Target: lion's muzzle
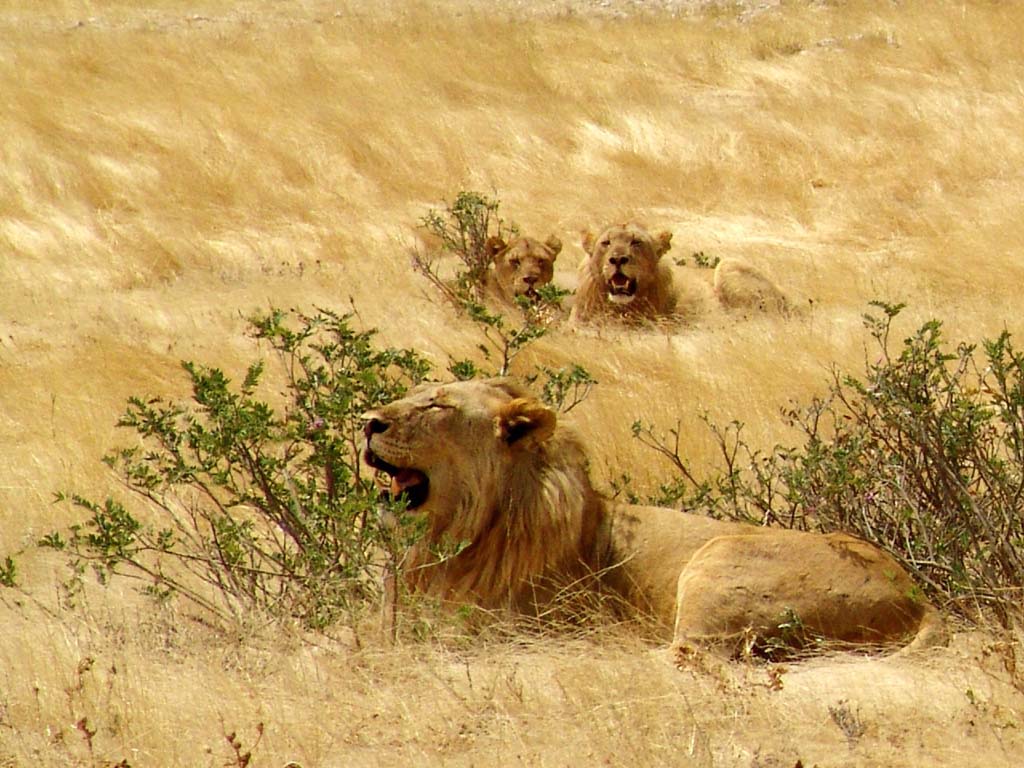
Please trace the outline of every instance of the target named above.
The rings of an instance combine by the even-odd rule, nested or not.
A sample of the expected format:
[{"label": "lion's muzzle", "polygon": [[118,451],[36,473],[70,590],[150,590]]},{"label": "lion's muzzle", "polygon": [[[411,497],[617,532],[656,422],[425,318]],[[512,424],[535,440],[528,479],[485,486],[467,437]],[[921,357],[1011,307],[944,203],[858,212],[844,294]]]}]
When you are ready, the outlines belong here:
[{"label": "lion's muzzle", "polygon": [[535,301],[539,300],[540,296],[537,290],[537,286],[539,282],[539,277],[530,275],[532,276],[525,276],[521,278],[515,292],[517,296],[527,297],[530,301]]},{"label": "lion's muzzle", "polygon": [[391,463],[382,457],[378,451],[383,449],[379,447],[376,451],[374,447],[375,438],[388,430],[390,425],[370,413],[364,429],[365,441],[364,462],[378,472],[377,483],[383,495],[395,500],[404,497],[406,504],[406,510],[414,510],[426,503],[429,493],[429,478],[423,471],[410,467],[401,467]]},{"label": "lion's muzzle", "polygon": [[613,302],[623,304],[631,302],[635,297],[637,289],[637,280],[620,271],[616,271],[606,280],[608,299]]}]

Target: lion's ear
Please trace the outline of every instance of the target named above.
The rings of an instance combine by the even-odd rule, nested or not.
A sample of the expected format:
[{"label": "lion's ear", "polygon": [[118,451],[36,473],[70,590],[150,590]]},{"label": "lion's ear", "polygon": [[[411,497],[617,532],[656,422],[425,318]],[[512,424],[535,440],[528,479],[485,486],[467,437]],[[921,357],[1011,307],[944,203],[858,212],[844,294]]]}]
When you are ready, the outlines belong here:
[{"label": "lion's ear", "polygon": [[543,442],[553,434],[557,420],[555,413],[537,400],[530,398],[515,398],[501,408],[494,419],[496,436],[510,445],[518,443],[528,437],[535,443]]},{"label": "lion's ear", "polygon": [[485,241],[484,248],[487,255],[491,258],[493,258],[508,247],[508,245],[500,236],[491,236]]},{"label": "lion's ear", "polygon": [[557,256],[561,251],[562,247],[562,243],[560,239],[553,235],[550,235],[544,243],[544,244],[550,253],[553,262]]},{"label": "lion's ear", "polygon": [[585,230],[581,232],[581,246],[586,253],[592,256],[595,242],[595,234],[589,230]]},{"label": "lion's ear", "polygon": [[672,232],[666,230],[656,234],[654,241],[656,255],[660,257],[665,253],[671,249]]}]

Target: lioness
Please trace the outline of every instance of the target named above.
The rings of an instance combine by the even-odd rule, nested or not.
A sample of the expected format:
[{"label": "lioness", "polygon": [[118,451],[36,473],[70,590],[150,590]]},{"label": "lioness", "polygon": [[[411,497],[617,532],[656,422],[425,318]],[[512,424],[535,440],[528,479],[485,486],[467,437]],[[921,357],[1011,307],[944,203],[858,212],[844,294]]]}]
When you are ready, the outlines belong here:
[{"label": "lioness", "polygon": [[[918,595],[914,583],[895,560],[870,544],[845,534],[813,534],[720,521],[667,509],[618,504],[599,496],[589,480],[585,448],[574,432],[558,423],[556,414],[511,380],[496,379],[421,386],[407,396],[366,414],[365,461],[380,472],[392,494],[406,496],[409,513],[424,517],[425,535],[410,553],[407,576],[410,587],[450,600],[529,612],[542,611],[554,593],[568,585],[584,583],[619,595],[624,603],[656,619],[680,649],[711,647],[731,656],[784,634],[779,626],[796,615],[809,634],[850,644],[900,642],[915,636],[914,646],[929,644],[942,636],[942,623],[935,609]],[[439,559],[438,547],[445,542],[462,544],[454,553]]]},{"label": "lioness", "polygon": [[538,298],[537,289],[552,282],[554,272],[554,263],[562,248],[562,242],[553,235],[543,242],[527,237],[516,237],[507,242],[497,236],[488,238],[485,247],[493,260],[493,265],[487,274],[486,289],[491,296],[511,304],[520,296],[533,300]]},{"label": "lioness", "polygon": [[582,246],[587,255],[579,266],[579,283],[570,319],[576,323],[613,319],[629,322],[649,321],[674,315],[677,307],[677,295],[670,266],[662,262],[661,258],[671,247],[672,234],[666,230],[654,236],[638,224],[629,223],[607,228],[596,237],[588,231],[583,235]]}]

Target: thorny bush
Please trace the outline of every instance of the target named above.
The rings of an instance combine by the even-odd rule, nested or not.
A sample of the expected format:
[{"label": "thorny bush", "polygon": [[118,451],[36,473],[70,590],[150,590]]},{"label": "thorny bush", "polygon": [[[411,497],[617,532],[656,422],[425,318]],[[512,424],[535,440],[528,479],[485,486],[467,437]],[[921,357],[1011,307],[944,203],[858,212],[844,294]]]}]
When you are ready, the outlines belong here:
[{"label": "thorny bush", "polygon": [[373,331],[353,331],[351,317],[322,309],[312,316],[275,310],[251,319],[252,334],[271,348],[276,378],[285,388],[276,398],[265,398],[265,362],[254,362],[237,386],[219,369],[183,362],[192,387],[191,403],[132,397],[118,425],[135,431],[137,443],[104,457],[135,501],[130,505],[109,497],[100,503],[75,494],[58,494],[88,512],[85,523],[71,527],[67,538],[54,532],[41,543],[69,551],[79,579],[89,562],[103,581],[118,573],[144,579],[147,591],[159,598],[181,595],[224,619],[257,608],[272,615],[297,617],[311,626],[321,626],[347,614],[351,615],[380,597],[382,568],[395,567],[416,527],[383,521],[403,520],[401,505],[382,516],[377,488],[360,468],[361,413],[404,394],[408,386],[425,379],[430,366],[414,351],[373,347]]},{"label": "thorny bush", "polygon": [[[491,375],[503,376],[517,373],[532,384],[543,378],[540,388],[543,401],[565,413],[584,400],[597,382],[581,365],[573,364],[557,370],[541,366],[530,372],[514,371],[513,364],[517,356],[532,343],[547,335],[562,314],[562,301],[569,293],[552,282],[538,289],[539,299],[533,300],[519,296],[511,316],[496,311],[485,303],[486,276],[492,265],[492,255],[485,246],[489,237],[496,236],[506,241],[518,233],[518,226],[504,220],[498,213],[500,202],[476,191],[461,191],[444,211],[430,210],[419,223],[439,244],[435,253],[412,252],[412,267],[429,280],[445,299],[461,314],[475,323],[484,340],[477,348],[482,359],[479,363],[467,359],[450,361],[449,372],[459,380]],[[441,276],[437,263],[441,256],[455,257],[462,265],[450,280]]]}]

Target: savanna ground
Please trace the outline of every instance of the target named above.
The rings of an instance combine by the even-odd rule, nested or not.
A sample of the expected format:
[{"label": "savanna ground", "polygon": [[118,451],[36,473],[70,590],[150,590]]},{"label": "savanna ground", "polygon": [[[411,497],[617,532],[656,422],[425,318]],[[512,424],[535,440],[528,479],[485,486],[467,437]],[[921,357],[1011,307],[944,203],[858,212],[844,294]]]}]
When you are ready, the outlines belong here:
[{"label": "savanna ground", "polygon": [[[524,352],[515,365],[582,363],[601,384],[571,417],[593,444],[593,477],[602,488],[626,471],[640,490],[653,488],[668,468],[630,435],[634,420],[683,426],[683,451],[700,467],[714,452],[698,414],[741,420],[755,445],[787,439],[778,408],[823,391],[832,365],[861,370],[866,346],[861,317],[872,299],[907,303],[898,331],[938,317],[954,341],[1020,333],[1024,243],[1024,7],[1010,2],[445,2],[304,2],[0,0],[0,393],[0,554],[17,562],[17,588],[0,588],[0,766],[221,766],[286,766],[466,765],[927,766],[1019,765],[1024,751],[1024,703],[1013,638],[976,629],[957,631],[950,646],[916,659],[835,658],[788,665],[676,670],[665,653],[619,631],[595,629],[591,637],[408,638],[392,647],[375,630],[314,633],[251,621],[231,634],[199,622],[177,605],[156,609],[127,582],[95,586],[68,602],[66,557],[34,546],[44,534],[75,522],[75,510],[51,502],[59,489],[103,497],[117,485],[99,457],[125,437],[115,424],[129,395],[187,396],[182,360],[196,360],[238,375],[259,350],[245,334],[247,316],[268,306],[351,310],[387,344],[417,348],[443,373],[450,360],[479,356],[480,329],[452,311],[408,264],[418,220],[465,188],[493,193],[525,233],[564,239],[555,279],[571,289],[581,229],[633,217],[675,233],[673,255],[743,256],[772,274],[802,306],[796,318],[735,318],[713,310],[679,331],[571,333],[559,328]],[[692,263],[676,270],[681,280],[707,280]]]}]

